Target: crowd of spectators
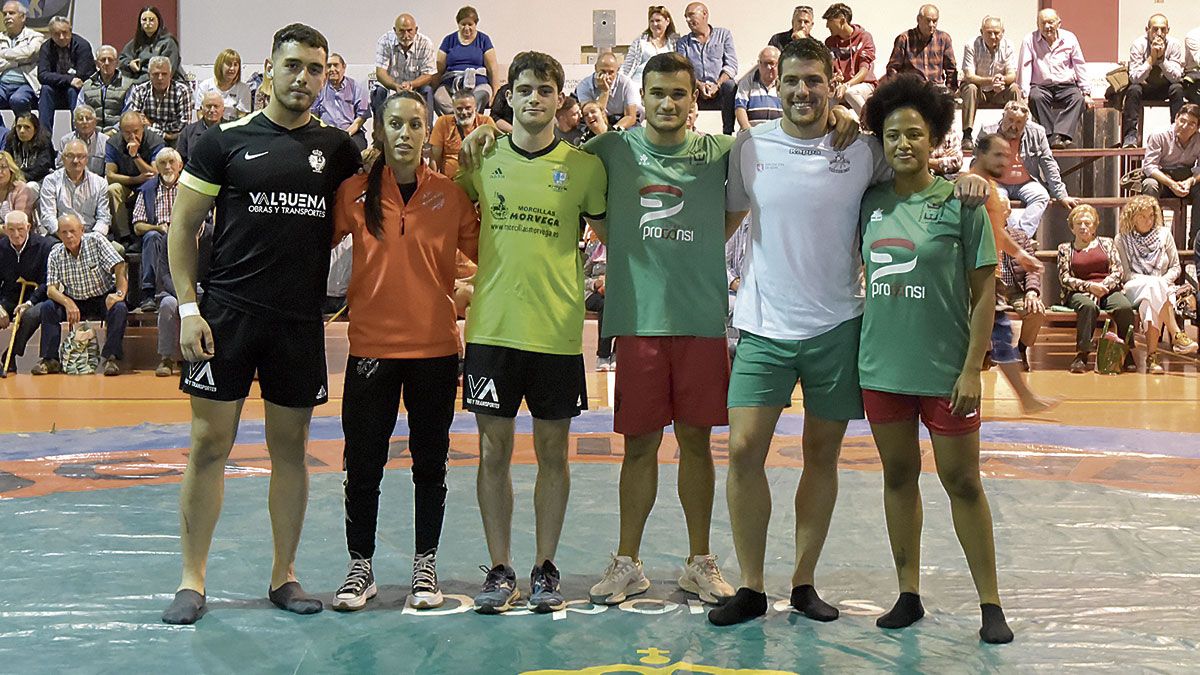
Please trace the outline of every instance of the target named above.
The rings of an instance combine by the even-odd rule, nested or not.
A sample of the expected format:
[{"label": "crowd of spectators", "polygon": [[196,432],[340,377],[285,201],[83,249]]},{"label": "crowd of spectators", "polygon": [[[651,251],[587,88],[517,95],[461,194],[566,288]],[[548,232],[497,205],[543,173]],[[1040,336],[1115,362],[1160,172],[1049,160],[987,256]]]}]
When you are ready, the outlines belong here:
[{"label": "crowd of spectators", "polygon": [[[133,38],[119,51],[112,45],[94,46],[62,16],[50,18],[45,35],[26,26],[28,11],[23,2],[9,0],[0,5],[5,25],[0,37],[0,108],[13,111],[13,129],[0,129],[0,219],[13,215],[12,231],[28,230],[20,246],[40,252],[42,241],[61,245],[63,222],[80,231],[77,243],[66,247],[67,260],[86,252],[105,274],[70,288],[97,318],[125,305],[123,274],[100,247],[107,246],[116,258],[140,252],[139,311],[154,311],[164,300],[165,236],[180,171],[197,139],[212,126],[242,117],[264,106],[271,89],[268,69],[245,78],[241,54],[231,48],[217,52],[211,75],[193,83],[181,65],[179,44],[155,6],[140,11]],[[951,35],[939,29],[940,9],[931,3],[918,7],[914,25],[896,34],[885,65],[878,65],[875,37],[850,5],[837,1],[820,13],[833,59],[833,99],[857,117],[881,81],[911,73],[956,93],[962,104],[962,133],[953,130],[931,156],[930,170],[949,177],[963,170],[976,139],[995,132],[1010,143],[1012,162],[998,187],[1023,206],[1010,217],[1007,230],[1026,251],[1036,251],[1041,218],[1053,200],[1070,211],[1074,240],[1058,246],[1058,267],[1064,302],[1079,314],[1082,361],[1084,324],[1102,308],[1129,326],[1135,304],[1148,337],[1165,333],[1176,351],[1196,351],[1170,309],[1195,301],[1179,282],[1179,265],[1151,261],[1143,240],[1154,239],[1162,214],[1122,217],[1122,235],[1114,242],[1094,234],[1096,215],[1068,193],[1052,151],[1076,145],[1090,86],[1082,47],[1053,8],[1041,9],[1033,29],[1010,41],[999,17],[985,17],[958,57]],[[740,68],[732,31],[712,21],[706,4],[694,1],[684,7],[682,33],[666,5],[648,6],[645,26],[621,56],[603,52],[556,113],[556,137],[577,144],[610,130],[626,130],[642,123],[640,88],[644,65],[653,55],[678,51],[694,65],[700,98],[688,121],[692,128],[699,110],[720,111],[722,133],[744,130],[780,117],[779,53],[791,40],[812,35],[817,14],[811,6],[795,6],[787,29],[767,35],[752,67]],[[329,54],[326,83],[312,109],[326,124],[345,129],[365,151],[372,113],[392,91],[417,91],[430,103],[428,159],[434,169],[453,176],[463,138],[481,124],[510,132],[513,115],[495,44],[480,28],[480,12],[467,5],[455,13],[456,30],[438,42],[420,31],[413,15],[403,12],[376,43],[373,78],[363,82],[348,76],[345,58]],[[1193,224],[1200,218],[1200,27],[1180,39],[1171,35],[1167,17],[1155,13],[1128,51],[1128,86],[1115,94],[1122,113],[1123,146],[1146,146],[1141,192],[1150,197],[1189,197]],[[1005,259],[1004,301],[1025,319],[1018,346],[1023,358],[1043,325],[1042,278]],[[589,277],[589,303],[602,307],[604,252],[595,242],[583,251],[598,277]],[[1167,103],[1173,126],[1146,133],[1141,126],[1146,102]],[[975,128],[978,109],[1003,107],[1000,122]],[[1129,274],[1174,276],[1167,288],[1145,284]],[[54,133],[56,110],[70,110],[71,130]],[[75,316],[61,300],[75,297],[61,289],[42,298]],[[55,372],[54,353],[48,353],[34,372]],[[109,372],[120,349],[107,347],[104,371]],[[48,310],[30,321],[49,320],[61,312]],[[176,372],[166,353],[160,371]],[[58,276],[71,273],[58,256]],[[731,300],[738,277],[730,271]],[[612,352],[600,356],[611,366]]]}]

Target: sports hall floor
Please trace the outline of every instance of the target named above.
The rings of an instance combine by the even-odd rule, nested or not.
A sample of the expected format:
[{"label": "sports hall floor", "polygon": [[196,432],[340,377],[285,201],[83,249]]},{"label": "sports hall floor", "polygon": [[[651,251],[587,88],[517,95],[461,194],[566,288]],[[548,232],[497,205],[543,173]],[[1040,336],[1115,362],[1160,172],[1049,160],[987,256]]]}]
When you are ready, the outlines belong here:
[{"label": "sports hall floor", "polygon": [[[1017,642],[1007,646],[983,646],[977,640],[978,608],[963,556],[951,530],[948,503],[932,472],[924,476],[925,524],[922,592],[929,616],[907,631],[883,633],[873,621],[894,599],[895,583],[884,527],[878,459],[866,423],[852,423],[843,449],[840,499],[818,573],[819,589],[843,610],[840,621],[820,625],[786,611],[793,548],[790,499],[800,471],[801,405],[791,408],[779,425],[770,471],[775,507],[768,553],[768,589],[776,603],[766,620],[719,631],[673,584],[686,549],[682,513],[674,494],[675,448],[669,435],[663,446],[660,496],[647,530],[643,556],[654,587],[641,599],[608,609],[589,605],[586,593],[615,545],[620,438],[611,434],[611,375],[589,375],[590,410],[573,424],[573,492],[559,558],[570,608],[556,615],[480,616],[468,610],[487,558],[473,490],[478,445],[471,416],[459,413],[453,428],[449,502],[438,568],[449,599],[443,610],[418,614],[403,609],[411,557],[412,507],[403,418],[396,426],[393,460],[383,490],[376,570],[382,594],[361,613],[297,617],[274,610],[265,599],[270,557],[261,402],[251,400],[227,473],[226,502],[210,560],[209,614],[194,627],[170,627],[158,622],[178,580],[177,484],[186,461],[188,408],[174,382],[143,372],[116,377],[21,376],[0,381],[0,672],[605,673],[895,672],[1020,672],[1051,669],[1093,672],[1194,672],[1200,668],[1200,407],[1200,382],[1194,362],[1168,356],[1168,374],[1069,375],[1069,336],[1057,335],[1036,350],[1032,383],[1064,400],[1058,408],[1034,419],[1021,419],[1010,391],[993,370],[985,374],[983,468],[995,518],[1002,595]],[[346,571],[342,521],[339,412],[345,323],[330,328],[331,403],[316,410],[310,449],[311,499],[297,566],[305,586],[328,601]],[[514,552],[519,576],[532,565],[532,458],[527,414],[518,423]],[[725,432],[719,429],[713,446],[719,462],[713,541],[729,580],[737,581],[724,494]]]}]

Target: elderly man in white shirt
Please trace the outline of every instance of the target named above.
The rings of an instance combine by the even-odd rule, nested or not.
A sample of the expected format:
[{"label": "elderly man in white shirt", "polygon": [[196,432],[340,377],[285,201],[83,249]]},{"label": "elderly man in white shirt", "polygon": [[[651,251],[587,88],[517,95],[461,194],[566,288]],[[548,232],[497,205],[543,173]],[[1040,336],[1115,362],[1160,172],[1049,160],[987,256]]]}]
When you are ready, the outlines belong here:
[{"label": "elderly man in white shirt", "polygon": [[1135,40],[1131,46],[1127,65],[1130,83],[1125,91],[1122,119],[1123,143],[1124,147],[1138,147],[1141,134],[1141,124],[1144,100],[1166,100],[1169,105],[1171,119],[1175,119],[1184,103],[1184,86],[1182,82],[1185,56],[1183,43],[1168,36],[1169,28],[1168,18],[1160,13],[1150,17],[1146,29],[1146,35]]},{"label": "elderly man in white shirt", "polygon": [[986,16],[982,21],[979,36],[964,48],[960,94],[962,101],[962,149],[972,148],[974,120],[978,106],[1002,107],[1008,101],[1020,99],[1022,95],[1017,80],[1017,60],[1012,44],[1005,36],[1005,31],[1002,21],[998,17]]},{"label": "elderly man in white shirt", "polygon": [[111,222],[108,195],[108,184],[105,178],[88,170],[89,150],[83,140],[73,139],[65,143],[60,156],[63,166],[47,175],[42,182],[37,210],[39,233],[56,234],[59,220],[63,215],[71,214],[77,216],[87,232],[95,232],[108,236]]},{"label": "elderly man in white shirt", "polygon": [[[45,39],[42,34],[25,26],[29,8],[17,0],[7,0],[0,8],[2,13],[4,30],[0,32],[0,108],[9,108],[17,116],[28,112],[35,107],[40,84],[36,76],[36,68],[41,46]],[[0,119],[0,128],[4,125]]]}]

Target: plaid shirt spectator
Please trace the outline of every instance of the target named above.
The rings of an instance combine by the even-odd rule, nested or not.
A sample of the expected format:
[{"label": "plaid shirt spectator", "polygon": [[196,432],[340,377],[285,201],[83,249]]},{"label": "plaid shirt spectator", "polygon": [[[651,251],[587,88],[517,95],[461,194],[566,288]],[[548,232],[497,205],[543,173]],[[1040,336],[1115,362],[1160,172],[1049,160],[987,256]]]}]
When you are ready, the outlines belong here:
[{"label": "plaid shirt spectator", "polygon": [[145,113],[152,127],[165,135],[180,133],[186,124],[191,121],[192,105],[192,98],[186,85],[173,79],[166,94],[161,97],[154,94],[152,82],[147,81],[132,87],[129,91],[127,109]]},{"label": "plaid shirt spectator", "polygon": [[[178,190],[178,182],[169,186],[160,181],[156,191],[155,208],[156,218],[155,223],[165,225],[170,223],[173,207]],[[149,222],[146,211],[145,200],[139,196],[136,201],[132,216],[132,223]]]},{"label": "plaid shirt spectator", "polygon": [[70,255],[64,244],[58,243],[50,252],[47,267],[47,285],[57,285],[65,295],[75,300],[84,300],[101,296],[105,294],[115,287],[116,281],[114,270],[117,265],[124,262],[104,236],[96,232],[88,232],[82,236],[79,256]]},{"label": "plaid shirt spectator", "polygon": [[[1006,38],[1002,38],[994,54],[987,48],[983,36],[977,36],[971,45],[965,48],[962,63],[962,72],[982,77],[993,78],[998,75],[1016,74],[1017,62],[1011,42]],[[990,85],[984,85],[983,90],[990,90]]]},{"label": "plaid shirt spectator", "polygon": [[413,80],[424,75],[434,75],[437,71],[436,60],[437,50],[431,39],[423,34],[418,33],[411,48],[405,51],[400,44],[394,29],[388,31],[379,38],[376,49],[375,66],[386,70],[390,76],[399,83]]},{"label": "plaid shirt spectator", "polygon": [[887,67],[887,75],[892,76],[907,72],[914,72],[931,82],[944,86],[950,86],[947,79],[953,73],[956,77],[957,71],[951,36],[944,31],[936,30],[927,41],[923,41],[919,34],[918,29],[914,27],[897,36]]},{"label": "plaid shirt spectator", "polygon": [[[1007,289],[1009,294],[1008,300],[1023,296],[1030,291],[1036,291],[1040,296],[1042,288],[1041,279],[1042,272],[1028,272],[1017,263],[1014,258],[1005,253],[1001,253],[1000,274],[1003,289]],[[1036,255],[1036,243],[1023,230],[1013,225],[1007,225],[1005,229],[1017,245],[1031,255]]]}]

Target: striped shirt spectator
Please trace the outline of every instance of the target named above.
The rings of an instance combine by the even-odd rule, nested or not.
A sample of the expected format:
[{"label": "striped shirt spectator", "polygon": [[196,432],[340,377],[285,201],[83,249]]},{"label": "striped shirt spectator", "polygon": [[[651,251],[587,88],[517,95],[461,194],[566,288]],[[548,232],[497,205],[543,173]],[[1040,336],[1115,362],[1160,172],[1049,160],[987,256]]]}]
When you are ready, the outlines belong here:
[{"label": "striped shirt spectator", "polygon": [[398,83],[410,82],[426,75],[433,76],[437,71],[436,63],[437,49],[429,37],[421,33],[417,33],[410,46],[404,47],[394,28],[383,34],[377,41],[375,56],[375,68],[383,70]]},{"label": "striped shirt spectator", "polygon": [[778,91],[778,72],[779,50],[774,47],[766,47],[759,54],[757,67],[739,80],[734,100],[735,116],[741,129],[746,129],[756,125],[782,116],[782,105]]}]

